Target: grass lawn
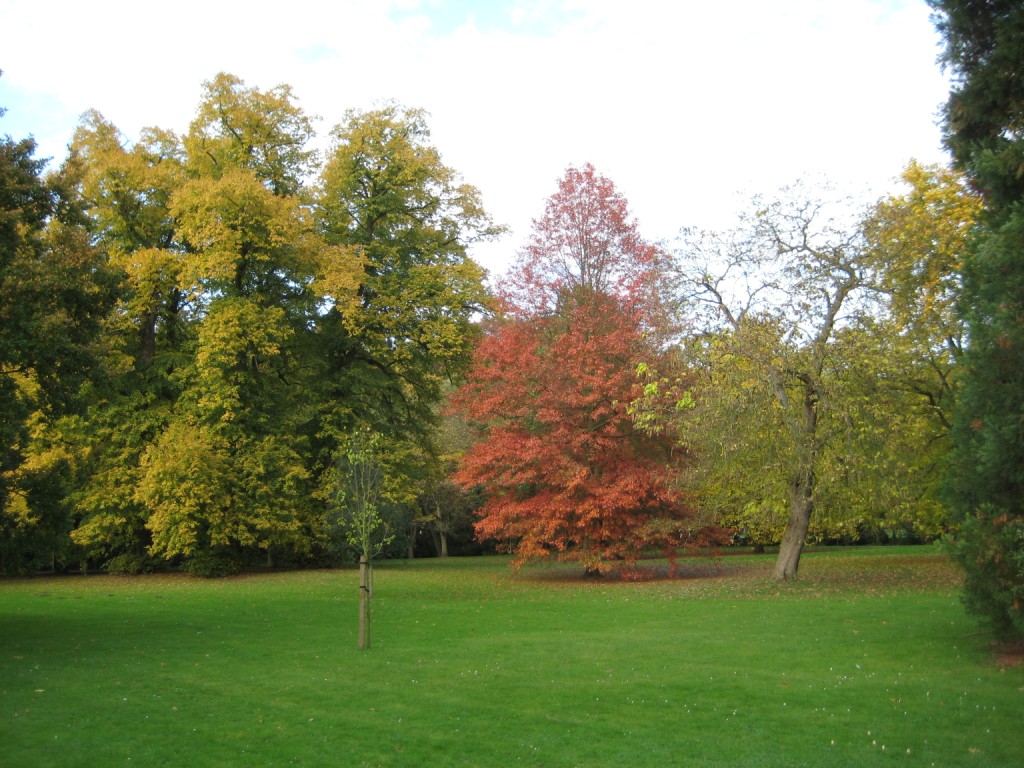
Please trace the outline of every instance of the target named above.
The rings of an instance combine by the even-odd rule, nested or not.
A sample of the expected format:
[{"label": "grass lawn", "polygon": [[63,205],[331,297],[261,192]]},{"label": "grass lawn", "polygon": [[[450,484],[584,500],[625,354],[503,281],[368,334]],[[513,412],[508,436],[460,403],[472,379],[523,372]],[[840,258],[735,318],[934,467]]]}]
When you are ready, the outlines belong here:
[{"label": "grass lawn", "polygon": [[958,601],[956,571],[932,547],[811,551],[803,559],[799,584],[772,585],[770,555],[687,559],[678,580],[585,581],[569,566],[536,566],[514,574],[503,557],[384,563],[376,567],[372,650],[356,650],[358,576],[354,570],[251,575],[210,582],[172,575],[131,578],[99,576],[0,581],[0,766],[549,766],[1020,766],[1024,763],[1024,667],[1003,665]]}]

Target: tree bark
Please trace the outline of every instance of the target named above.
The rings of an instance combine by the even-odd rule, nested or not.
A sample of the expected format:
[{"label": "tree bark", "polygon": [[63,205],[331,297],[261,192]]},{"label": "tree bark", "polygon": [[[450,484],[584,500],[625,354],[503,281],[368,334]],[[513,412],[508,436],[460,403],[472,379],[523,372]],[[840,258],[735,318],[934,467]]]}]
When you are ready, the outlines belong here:
[{"label": "tree bark", "polygon": [[806,468],[791,480],[790,495],[790,511],[772,578],[778,581],[795,580],[798,576],[799,563],[814,507],[814,478],[812,469]]},{"label": "tree bark", "polygon": [[445,532],[441,530],[440,535],[440,541],[441,545],[440,552],[440,558],[448,558],[448,540]]}]

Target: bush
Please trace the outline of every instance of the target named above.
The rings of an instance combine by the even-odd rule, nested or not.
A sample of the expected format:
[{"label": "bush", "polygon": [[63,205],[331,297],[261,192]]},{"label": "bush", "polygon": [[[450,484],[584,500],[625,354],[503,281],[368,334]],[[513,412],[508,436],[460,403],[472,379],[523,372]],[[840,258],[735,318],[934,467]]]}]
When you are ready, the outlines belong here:
[{"label": "bush", "polygon": [[122,553],[110,559],[105,565],[105,569],[109,574],[136,575],[144,573],[151,573],[157,570],[157,562],[148,555],[132,553]]},{"label": "bush", "polygon": [[215,578],[228,576],[238,573],[240,569],[238,561],[230,555],[224,553],[202,552],[194,555],[187,560],[185,566],[187,572],[194,576],[205,578]]}]

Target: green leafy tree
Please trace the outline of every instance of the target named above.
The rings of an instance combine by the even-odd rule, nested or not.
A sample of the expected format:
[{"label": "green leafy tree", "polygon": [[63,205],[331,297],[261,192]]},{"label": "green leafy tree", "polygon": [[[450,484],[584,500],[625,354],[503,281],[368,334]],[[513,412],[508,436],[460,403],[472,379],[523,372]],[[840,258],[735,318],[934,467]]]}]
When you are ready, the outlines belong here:
[{"label": "green leafy tree", "polygon": [[[647,397],[636,403],[637,417],[653,429],[674,422],[697,455],[686,478],[704,507],[756,546],[782,542],[775,578],[794,578],[803,541],[901,539],[933,539],[947,530],[948,519],[940,499],[940,469],[947,461],[950,402],[963,330],[954,310],[957,259],[976,218],[979,204],[954,171],[911,163],[904,174],[907,192],[880,200],[861,221],[850,213],[843,222],[826,220],[827,209],[803,193],[787,202],[757,203],[741,229],[722,235],[691,234],[681,255],[680,296],[697,332],[686,337],[681,350],[689,370],[696,375],[691,402],[673,415],[653,412]],[[652,392],[670,382],[647,371]]]},{"label": "green leafy tree", "polygon": [[[476,495],[462,489],[448,477],[433,477],[425,484],[419,497],[420,513],[414,520],[415,526],[424,528],[433,536],[434,548],[438,557],[447,558],[450,552],[450,545],[453,540],[471,539],[473,535],[473,516],[480,503]],[[455,462],[449,458],[445,463],[450,466],[450,473],[454,472]]]},{"label": "green leafy tree", "polygon": [[1024,125],[1024,6],[1012,0],[969,2],[958,0],[930,0],[938,28],[946,42],[944,61],[956,76],[945,110],[946,142],[957,164],[981,195],[984,205],[977,232],[963,256],[960,311],[966,324],[967,337],[954,431],[956,451],[950,475],[954,510],[961,523],[953,549],[965,572],[966,606],[1002,633],[1024,632],[1024,335]]},{"label": "green leafy tree", "polygon": [[[768,203],[755,200],[755,214],[745,219],[740,228],[724,237],[695,233],[683,247],[679,274],[683,298],[707,331],[717,336],[719,354],[709,363],[712,370],[737,364],[747,371],[728,374],[741,387],[724,389],[726,409],[708,413],[715,425],[728,415],[729,402],[745,400],[748,382],[766,417],[758,418],[762,430],[746,433],[741,423],[732,428],[740,457],[749,458],[746,446],[773,443],[757,484],[772,482],[773,489],[764,488],[742,500],[744,510],[755,504],[772,513],[785,505],[787,515],[773,577],[780,580],[795,579],[813,515],[819,502],[822,459],[843,399],[839,392],[830,391],[844,362],[837,354],[841,332],[854,333],[858,315],[866,311],[869,278],[858,258],[862,247],[858,231],[832,218],[822,204],[797,191],[784,199]],[[742,474],[749,478],[758,469],[751,467]]]},{"label": "green leafy tree", "polygon": [[0,543],[0,570],[21,570],[42,557],[49,561],[61,548],[70,524],[63,500],[69,471],[68,454],[49,432],[56,419],[80,407],[79,393],[96,366],[92,345],[112,298],[112,288],[106,268],[86,232],[73,178],[63,174],[42,175],[45,161],[36,158],[33,139],[14,140],[5,135],[0,140]]}]

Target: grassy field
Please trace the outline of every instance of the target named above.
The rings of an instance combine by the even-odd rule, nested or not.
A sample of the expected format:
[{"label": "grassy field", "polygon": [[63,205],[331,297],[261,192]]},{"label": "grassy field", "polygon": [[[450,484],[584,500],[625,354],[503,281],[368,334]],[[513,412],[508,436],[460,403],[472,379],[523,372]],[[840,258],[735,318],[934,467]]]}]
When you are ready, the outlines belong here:
[{"label": "grassy field", "polygon": [[603,766],[1024,766],[1024,667],[1003,664],[958,602],[956,573],[934,549],[922,548],[823,550],[805,555],[800,584],[772,585],[768,555],[687,559],[677,580],[586,581],[568,566],[540,566],[513,573],[503,557],[385,563],[377,567],[372,650],[356,650],[357,575],[353,570],[251,575],[211,582],[175,575],[128,578],[99,576],[0,581],[0,765],[5,766]]}]

